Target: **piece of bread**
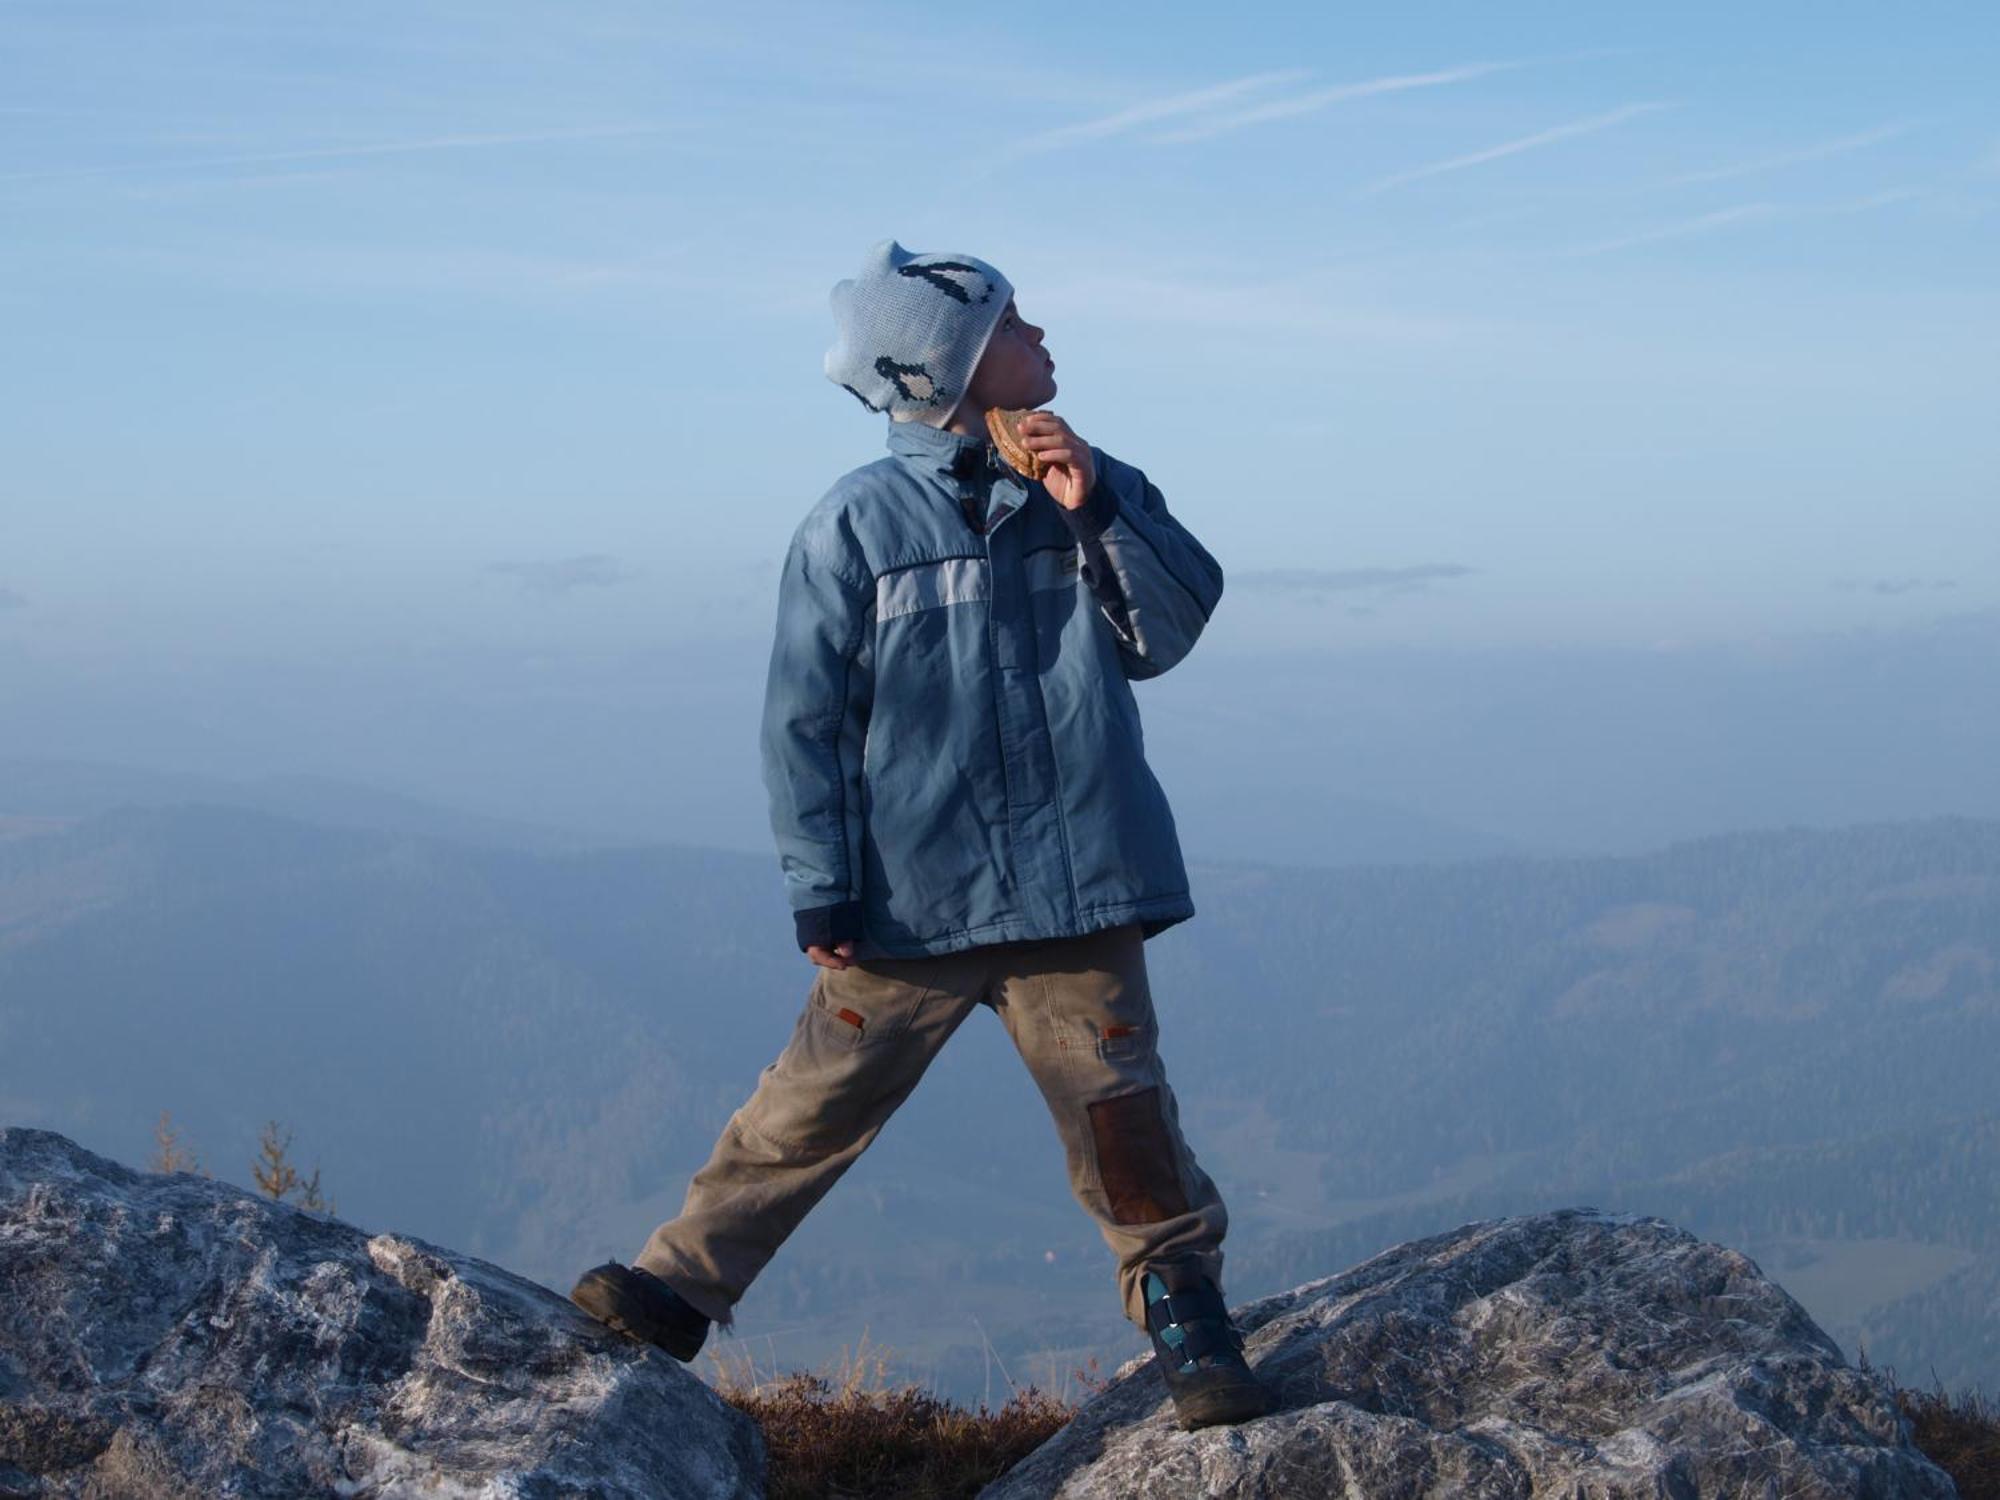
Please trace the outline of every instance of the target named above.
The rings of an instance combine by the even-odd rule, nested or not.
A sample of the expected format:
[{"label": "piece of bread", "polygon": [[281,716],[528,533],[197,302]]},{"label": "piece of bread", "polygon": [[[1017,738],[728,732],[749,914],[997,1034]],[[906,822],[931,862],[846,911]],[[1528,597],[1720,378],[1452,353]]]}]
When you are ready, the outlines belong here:
[{"label": "piece of bread", "polygon": [[986,411],[986,422],[995,447],[1009,465],[1032,481],[1042,479],[1047,467],[1042,460],[1022,443],[1018,425],[1033,409],[1011,409],[991,408]]}]

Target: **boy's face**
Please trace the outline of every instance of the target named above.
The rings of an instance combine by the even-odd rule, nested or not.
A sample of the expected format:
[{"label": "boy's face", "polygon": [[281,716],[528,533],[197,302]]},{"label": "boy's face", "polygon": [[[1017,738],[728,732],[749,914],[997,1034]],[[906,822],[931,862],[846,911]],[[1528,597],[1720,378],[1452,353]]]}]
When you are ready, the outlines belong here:
[{"label": "boy's face", "polygon": [[1036,408],[1045,405],[1057,391],[1053,362],[1043,350],[1043,329],[1022,319],[1014,299],[1010,299],[971,378],[964,399],[964,409],[981,416],[989,408],[1009,409]]}]

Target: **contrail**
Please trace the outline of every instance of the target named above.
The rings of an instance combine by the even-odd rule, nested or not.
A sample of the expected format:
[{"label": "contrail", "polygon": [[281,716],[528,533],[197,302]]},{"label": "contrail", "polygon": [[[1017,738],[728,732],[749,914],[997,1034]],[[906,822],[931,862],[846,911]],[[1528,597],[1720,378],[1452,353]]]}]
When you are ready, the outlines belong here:
[{"label": "contrail", "polygon": [[1434,163],[1381,179],[1359,190],[1362,194],[1373,193],[1414,180],[1465,168],[1569,138],[1602,130],[1634,117],[1669,107],[1665,103],[1650,102],[1628,105],[1602,115],[1590,117],[1465,155]]}]

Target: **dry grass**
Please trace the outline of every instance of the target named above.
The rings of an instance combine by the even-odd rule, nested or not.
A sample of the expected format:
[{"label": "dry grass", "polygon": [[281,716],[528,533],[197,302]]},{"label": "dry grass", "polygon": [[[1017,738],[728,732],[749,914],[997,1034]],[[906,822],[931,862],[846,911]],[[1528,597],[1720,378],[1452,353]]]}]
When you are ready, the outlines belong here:
[{"label": "dry grass", "polygon": [[1984,1401],[1976,1391],[1954,1399],[1941,1389],[1925,1392],[1898,1389],[1898,1402],[1912,1423],[1917,1446],[1952,1477],[1963,1500],[2000,1500],[2000,1406]]},{"label": "dry grass", "polygon": [[1912,1425],[1914,1442],[1922,1452],[1952,1477],[1962,1500],[2000,1500],[2000,1404],[1989,1401],[1975,1390],[1953,1397],[1939,1384],[1930,1391],[1896,1388],[1897,1403]]},{"label": "dry grass", "polygon": [[1857,1368],[1881,1374],[1894,1389],[1898,1405],[1912,1425],[1912,1437],[1918,1449],[1952,1477],[1962,1500],[2000,1500],[2000,1403],[1991,1402],[1974,1389],[1953,1398],[1933,1373],[1934,1387],[1929,1392],[1901,1386],[1892,1368],[1871,1366],[1864,1346],[1855,1361]]},{"label": "dry grass", "polygon": [[[763,1432],[769,1457],[766,1485],[771,1500],[952,1500],[972,1496],[1068,1423],[1076,1408],[1072,1403],[1029,1386],[1016,1389],[999,1409],[961,1407],[914,1383],[893,1384],[889,1376],[890,1354],[879,1346],[870,1351],[864,1331],[859,1350],[843,1353],[831,1373],[793,1372],[760,1380],[748,1356],[732,1361],[711,1350],[718,1394],[756,1420]],[[1076,1373],[1086,1388],[1102,1384],[1093,1370]]]}]

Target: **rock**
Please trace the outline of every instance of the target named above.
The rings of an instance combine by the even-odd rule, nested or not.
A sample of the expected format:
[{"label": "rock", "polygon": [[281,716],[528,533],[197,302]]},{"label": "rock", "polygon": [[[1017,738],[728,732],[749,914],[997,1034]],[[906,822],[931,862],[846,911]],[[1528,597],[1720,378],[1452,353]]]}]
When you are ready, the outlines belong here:
[{"label": "rock", "polygon": [[750,1497],[762,1494],[765,1449],[755,1425],[667,1355],[602,1327],[557,1293],[485,1262],[404,1236],[366,1232],[197,1175],[136,1172],[46,1130],[0,1128],[0,1496],[59,1497],[454,1497]]},{"label": "rock", "polygon": [[1067,1427],[981,1494],[983,1498],[1368,1496],[1368,1500],[1522,1497],[1673,1500],[1955,1497],[1953,1482],[1915,1449],[1887,1381],[1847,1365],[1835,1343],[1747,1257],[1652,1217],[1567,1209],[1539,1215],[1479,1222],[1391,1249],[1341,1274],[1247,1304],[1235,1312],[1251,1364],[1282,1393],[1281,1411],[1237,1426],[1181,1433],[1149,1353],[1127,1364]]}]

